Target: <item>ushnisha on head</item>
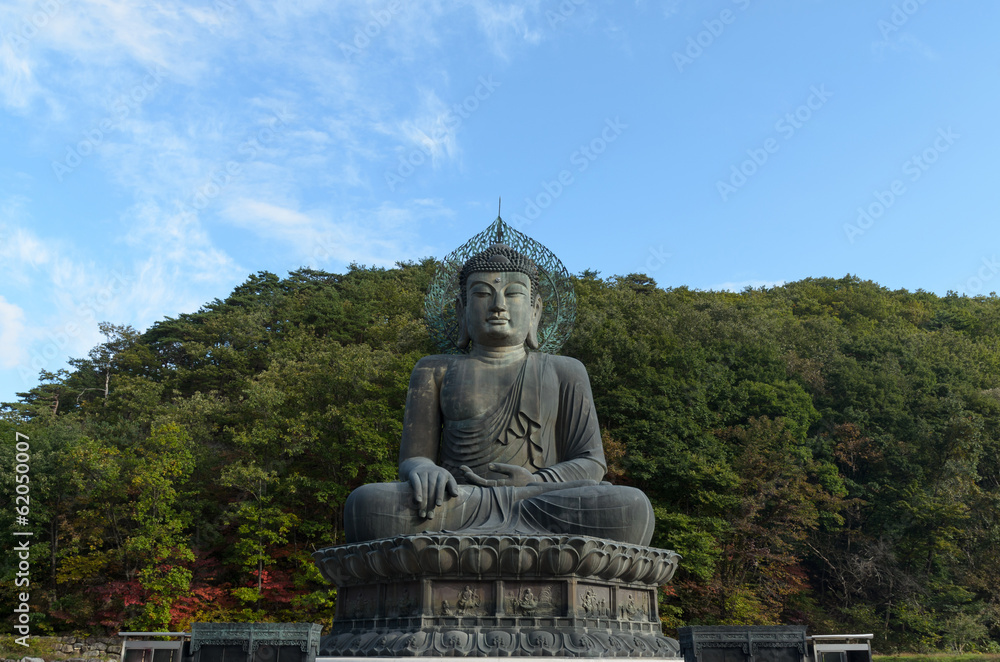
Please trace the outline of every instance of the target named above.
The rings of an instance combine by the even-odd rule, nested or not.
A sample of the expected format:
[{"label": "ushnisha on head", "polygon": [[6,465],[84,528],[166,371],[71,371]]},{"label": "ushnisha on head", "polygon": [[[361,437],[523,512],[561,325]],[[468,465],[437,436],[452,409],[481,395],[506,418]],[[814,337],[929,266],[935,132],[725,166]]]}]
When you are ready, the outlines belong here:
[{"label": "ushnisha on head", "polygon": [[463,304],[467,303],[467,292],[466,288],[469,274],[479,272],[518,272],[526,275],[530,278],[532,303],[539,294],[538,269],[535,263],[529,257],[502,243],[492,245],[484,251],[469,258],[463,266],[459,276],[460,294]]},{"label": "ushnisha on head", "polygon": [[530,258],[506,245],[497,243],[468,259],[459,275],[460,294],[456,303],[459,325],[458,348],[466,349],[471,342],[485,346],[509,346],[526,345],[531,349],[538,349],[538,324],[541,317],[541,302],[537,266]]}]

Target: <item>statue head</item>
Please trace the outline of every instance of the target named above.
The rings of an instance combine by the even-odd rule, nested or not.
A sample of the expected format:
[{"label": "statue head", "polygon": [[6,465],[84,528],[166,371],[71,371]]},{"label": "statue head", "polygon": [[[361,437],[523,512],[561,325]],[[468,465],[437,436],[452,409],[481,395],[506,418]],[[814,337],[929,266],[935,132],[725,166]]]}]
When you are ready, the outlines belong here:
[{"label": "statue head", "polygon": [[458,346],[463,349],[472,341],[487,346],[511,346],[525,344],[532,349],[538,349],[538,328],[542,308],[537,267],[531,259],[506,245],[497,243],[468,259],[459,274],[459,294],[456,304],[459,326]]}]

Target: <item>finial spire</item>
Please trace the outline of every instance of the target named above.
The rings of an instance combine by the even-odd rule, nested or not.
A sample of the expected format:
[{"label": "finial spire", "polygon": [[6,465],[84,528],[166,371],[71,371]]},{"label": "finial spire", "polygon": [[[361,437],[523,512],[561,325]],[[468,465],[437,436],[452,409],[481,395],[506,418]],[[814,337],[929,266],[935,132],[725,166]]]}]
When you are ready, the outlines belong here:
[{"label": "finial spire", "polygon": [[[500,222],[497,225],[496,243],[502,243],[502,226]],[[501,204],[502,200],[501,196],[498,196],[498,216],[497,220],[500,221],[502,220],[500,214]]]}]

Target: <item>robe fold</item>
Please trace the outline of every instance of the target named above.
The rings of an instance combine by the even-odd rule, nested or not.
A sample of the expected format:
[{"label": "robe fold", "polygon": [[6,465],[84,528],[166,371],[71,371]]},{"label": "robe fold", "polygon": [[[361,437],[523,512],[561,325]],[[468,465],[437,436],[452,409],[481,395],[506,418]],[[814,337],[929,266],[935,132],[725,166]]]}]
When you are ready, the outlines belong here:
[{"label": "robe fold", "polygon": [[599,427],[586,374],[572,375],[574,364],[546,354],[534,353],[527,356],[504,398],[490,411],[479,417],[462,420],[446,420],[443,427],[438,464],[452,473],[460,484],[468,482],[460,468],[464,464],[481,476],[496,477],[488,468],[489,463],[504,463],[522,466],[537,474],[546,482],[562,482],[584,479],[602,480],[606,468]]}]

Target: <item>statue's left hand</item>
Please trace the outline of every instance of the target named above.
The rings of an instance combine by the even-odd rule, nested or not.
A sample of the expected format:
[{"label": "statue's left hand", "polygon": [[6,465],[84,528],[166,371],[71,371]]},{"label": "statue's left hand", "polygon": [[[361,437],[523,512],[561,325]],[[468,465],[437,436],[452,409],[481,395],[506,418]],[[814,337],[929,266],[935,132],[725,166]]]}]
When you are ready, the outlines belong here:
[{"label": "statue's left hand", "polygon": [[521,487],[540,482],[540,478],[523,467],[516,465],[497,463],[492,463],[487,467],[490,471],[504,475],[504,478],[494,479],[488,479],[478,475],[467,466],[460,467],[469,483],[475,485],[485,487],[508,486]]}]

